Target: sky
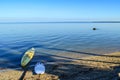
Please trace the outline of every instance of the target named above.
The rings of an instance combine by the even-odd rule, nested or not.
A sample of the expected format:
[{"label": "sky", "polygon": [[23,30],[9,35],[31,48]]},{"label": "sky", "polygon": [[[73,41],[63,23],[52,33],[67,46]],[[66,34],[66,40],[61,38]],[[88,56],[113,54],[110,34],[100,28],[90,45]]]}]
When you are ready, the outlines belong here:
[{"label": "sky", "polygon": [[20,20],[53,20],[115,20],[120,21],[120,0],[0,0],[0,20],[15,20],[13,19]]}]

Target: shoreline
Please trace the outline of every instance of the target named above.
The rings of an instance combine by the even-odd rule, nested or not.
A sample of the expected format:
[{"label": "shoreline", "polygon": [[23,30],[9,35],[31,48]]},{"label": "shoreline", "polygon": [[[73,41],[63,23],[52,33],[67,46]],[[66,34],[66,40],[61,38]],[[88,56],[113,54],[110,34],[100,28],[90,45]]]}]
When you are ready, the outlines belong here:
[{"label": "shoreline", "polygon": [[[24,80],[34,80],[32,79],[40,80],[38,79],[43,80],[60,80],[58,79],[63,80],[91,80],[95,79],[100,80],[110,80],[119,79],[120,75],[119,77],[120,69],[120,52],[114,52],[116,53],[107,54],[100,56],[92,56],[83,58],[78,60],[74,60],[70,62],[57,62],[49,63],[49,62],[45,64],[46,68],[46,73],[40,76],[38,75],[33,75],[32,71],[34,66],[31,66],[30,70],[29,68],[25,76]],[[6,71],[0,72],[0,80],[18,80],[22,74],[23,72],[23,70],[19,69],[21,70],[15,70],[11,69],[7,70],[8,69],[1,69]]]}]

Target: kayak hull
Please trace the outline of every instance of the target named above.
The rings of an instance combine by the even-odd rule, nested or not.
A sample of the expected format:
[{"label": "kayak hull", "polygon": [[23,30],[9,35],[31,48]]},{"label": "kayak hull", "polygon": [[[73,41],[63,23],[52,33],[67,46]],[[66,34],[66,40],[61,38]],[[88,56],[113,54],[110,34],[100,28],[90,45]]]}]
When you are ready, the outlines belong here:
[{"label": "kayak hull", "polygon": [[30,62],[34,55],[35,51],[35,50],[36,49],[32,48],[28,50],[24,53],[24,54],[21,60],[21,66],[24,67]]}]

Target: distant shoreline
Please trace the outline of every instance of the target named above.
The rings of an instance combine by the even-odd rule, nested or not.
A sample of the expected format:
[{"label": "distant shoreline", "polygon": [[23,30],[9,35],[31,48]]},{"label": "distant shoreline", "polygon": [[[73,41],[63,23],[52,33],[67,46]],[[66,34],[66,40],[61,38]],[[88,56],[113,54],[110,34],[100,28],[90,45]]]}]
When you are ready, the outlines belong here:
[{"label": "distant shoreline", "polygon": [[57,22],[53,21],[50,21],[46,22],[48,21],[41,22],[43,21],[39,22],[32,22],[28,21],[30,22],[24,21],[26,22],[0,22],[0,24],[33,24],[46,23],[120,23],[120,21],[55,21]]}]

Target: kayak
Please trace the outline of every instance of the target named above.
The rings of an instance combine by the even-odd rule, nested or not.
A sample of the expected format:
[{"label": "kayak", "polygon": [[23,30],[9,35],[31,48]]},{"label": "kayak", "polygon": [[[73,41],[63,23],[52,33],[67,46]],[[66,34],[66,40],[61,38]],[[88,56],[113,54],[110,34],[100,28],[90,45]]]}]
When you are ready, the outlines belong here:
[{"label": "kayak", "polygon": [[32,48],[28,50],[24,53],[24,54],[21,60],[21,66],[24,67],[30,62],[34,55],[35,51],[35,50],[36,49]]}]

